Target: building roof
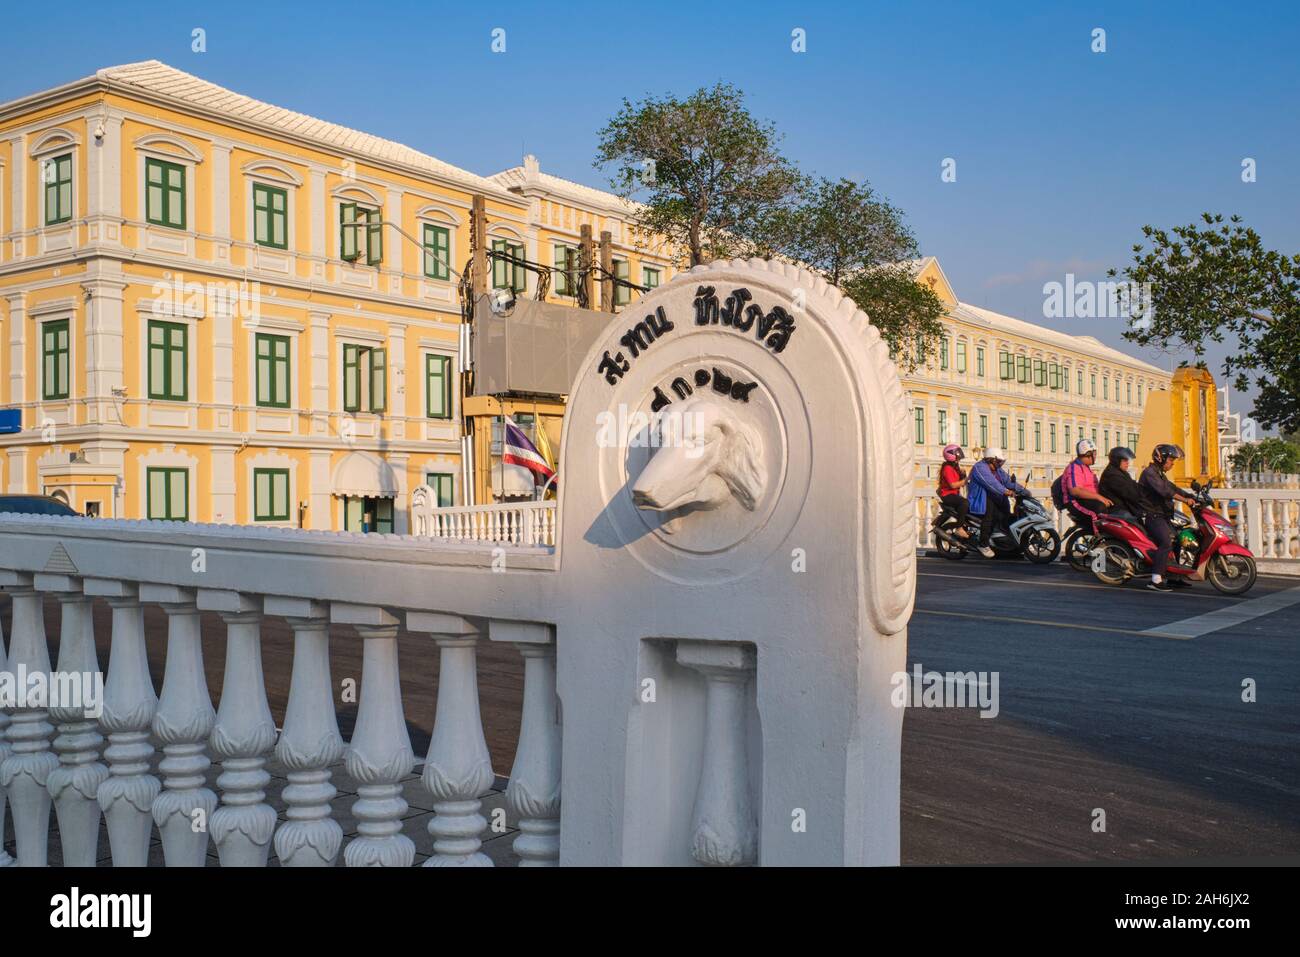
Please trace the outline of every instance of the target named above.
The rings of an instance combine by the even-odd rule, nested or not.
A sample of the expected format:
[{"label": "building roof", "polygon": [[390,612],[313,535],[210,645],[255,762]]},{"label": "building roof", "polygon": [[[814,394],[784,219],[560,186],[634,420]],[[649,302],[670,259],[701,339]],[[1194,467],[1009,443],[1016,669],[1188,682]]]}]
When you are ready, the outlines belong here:
[{"label": "building roof", "polygon": [[527,155],[522,165],[508,168],[490,176],[491,180],[509,190],[525,190],[531,186],[554,196],[587,206],[597,206],[624,213],[631,212],[637,208],[638,204],[608,191],[599,189],[546,173],[541,172],[536,157]]},{"label": "building roof", "polygon": [[475,191],[500,195],[504,189],[495,181],[455,166],[400,143],[248,97],[155,60],[100,68],[92,77],[3,106],[7,108],[20,103],[94,83],[129,96],[141,95],[191,111],[206,112],[216,118],[307,141],[329,150],[405,168]]},{"label": "building roof", "polygon": [[1104,344],[1092,336],[1077,336],[1061,332],[966,303],[959,302],[951,311],[956,318],[1002,332],[1008,335],[1037,340],[1047,345],[1084,353],[1105,361],[1143,369],[1166,378],[1170,374],[1164,369]]}]

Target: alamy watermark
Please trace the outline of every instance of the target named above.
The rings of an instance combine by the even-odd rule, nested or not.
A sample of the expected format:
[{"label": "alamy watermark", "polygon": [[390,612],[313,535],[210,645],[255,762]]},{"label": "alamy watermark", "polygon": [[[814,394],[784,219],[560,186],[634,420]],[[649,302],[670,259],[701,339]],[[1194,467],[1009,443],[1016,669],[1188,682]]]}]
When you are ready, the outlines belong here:
[{"label": "alamy watermark", "polygon": [[999,712],[999,672],[951,672],[923,671],[921,663],[915,663],[912,672],[895,672],[891,679],[891,702],[895,707],[952,708],[979,708],[981,718],[995,718]]},{"label": "alamy watermark", "polygon": [[689,410],[679,412],[669,408],[653,412],[630,408],[626,403],[620,403],[617,409],[601,411],[596,417],[597,434],[595,443],[601,448],[683,448],[688,459],[702,455],[706,439],[703,415]]},{"label": "alamy watermark", "polygon": [[1149,326],[1154,316],[1152,284],[1129,281],[1102,281],[1076,280],[1074,273],[1067,273],[1064,282],[1050,281],[1043,285],[1044,304],[1043,309],[1044,318],[1055,319],[1067,318],[1078,319],[1105,318],[1122,319],[1141,329]]},{"label": "alamy watermark", "polygon": [[256,281],[187,281],[183,272],[175,272],[169,280],[160,280],[152,284],[152,312],[160,317],[175,316],[191,318],[218,315],[255,323],[261,316],[261,294],[260,283]]},{"label": "alamy watermark", "polygon": [[24,663],[19,663],[15,670],[0,670],[0,709],[56,709],[81,712],[86,719],[98,719],[103,715],[104,681],[102,672],[54,671],[29,671]]}]

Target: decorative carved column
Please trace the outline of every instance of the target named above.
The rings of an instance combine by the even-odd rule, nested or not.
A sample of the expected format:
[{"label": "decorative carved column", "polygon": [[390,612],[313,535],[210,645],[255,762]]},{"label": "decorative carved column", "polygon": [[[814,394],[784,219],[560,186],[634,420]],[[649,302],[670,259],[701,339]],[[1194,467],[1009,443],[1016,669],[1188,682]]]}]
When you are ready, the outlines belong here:
[{"label": "decorative carved column", "polygon": [[747,686],[755,670],[755,650],[749,645],[725,642],[678,641],[677,662],[702,674],[706,680],[706,711],[701,771],[692,819],[692,856],[702,864],[726,866],[750,865],[757,861],[757,826],[750,789],[747,755]]},{"label": "decorative carved column", "polygon": [[165,864],[169,867],[204,867],[206,862],[210,823],[217,804],[216,794],[206,786],[206,775],[211,763],[205,750],[215,719],[205,677],[201,640],[201,628],[195,590],[173,586],[141,584],[140,599],[159,603],[168,616],[167,652],[160,703],[152,723],[154,733],[163,745],[163,757],[157,769],[163,775],[162,790],[152,804],[152,815],[161,835]]},{"label": "decorative carved column", "polygon": [[85,595],[80,579],[59,575],[38,575],[36,584],[43,590],[57,592],[61,607],[59,654],[57,670],[66,683],[76,680],[85,693],[82,700],[51,708],[51,716],[57,724],[54,745],[60,764],[50,774],[47,783],[54,805],[60,833],[63,866],[94,867],[98,857],[98,837],[102,811],[98,801],[98,789],[108,777],[108,769],[100,760],[99,750],[104,741],[93,708],[104,703],[90,700],[89,695],[102,680],[95,646],[91,599]]},{"label": "decorative carved column", "polygon": [[330,766],[345,753],[336,718],[329,658],[328,607],[308,600],[267,597],[263,608],[267,615],[284,615],[294,631],[294,655],[289,696],[283,727],[276,749],[277,758],[288,768],[288,784],[283,792],[288,820],[279,826],[274,836],[274,847],[282,866],[333,866],[344,836],[340,824],[331,818],[330,803],[338,792],[331,782]]},{"label": "decorative carved column", "polygon": [[398,620],[383,609],[337,603],[331,606],[332,621],[355,625],[363,641],[363,673],[357,720],[346,756],[346,770],[359,782],[357,799],[352,808],[358,823],[358,836],[345,848],[345,862],[349,867],[368,866],[410,867],[414,862],[415,844],[401,832],[401,820],[409,806],[402,796],[402,781],[411,771],[415,763],[402,708],[397,642]]},{"label": "decorative carved column", "polygon": [[436,710],[432,736],[421,780],[434,797],[434,814],[427,827],[434,840],[434,853],[423,866],[492,866],[491,860],[481,852],[481,835],[487,823],[481,812],[480,795],[492,785],[494,777],[481,723],[476,670],[476,644],[479,632],[473,624],[457,616],[409,612],[407,620],[409,630],[430,633],[441,650]]},{"label": "decorative carved column", "polygon": [[519,740],[506,794],[508,808],[517,821],[520,833],[512,846],[522,866],[556,866],[559,860],[560,839],[562,715],[556,689],[556,646],[553,626],[531,623],[490,621],[489,636],[492,641],[509,641],[517,647],[525,661],[524,692]]},{"label": "decorative carved column", "polygon": [[50,748],[51,725],[47,708],[22,706],[23,691],[32,688],[31,677],[41,673],[48,682],[51,670],[43,618],[43,596],[35,590],[31,574],[1,571],[0,584],[12,597],[12,625],[8,666],[13,675],[20,705],[13,709],[11,722],[6,731],[9,752],[0,768],[0,786],[6,789],[12,811],[19,866],[46,866],[49,819],[51,801],[47,786],[48,775],[58,766],[58,760]]},{"label": "decorative carved column", "polygon": [[211,750],[222,758],[222,770],[217,780],[221,803],[211,817],[211,833],[223,867],[266,867],[277,814],[265,801],[265,789],[271,778],[265,769],[266,754],[276,742],[276,731],[266,698],[260,640],[261,601],[240,593],[201,589],[198,594],[198,608],[219,612],[227,627],[227,652],[221,696],[211,737]]},{"label": "decorative carved column", "polygon": [[110,658],[101,726],[108,734],[108,747],[103,754],[109,765],[109,776],[99,787],[98,800],[105,815],[114,867],[141,867],[147,864],[152,825],[151,807],[161,788],[158,779],[149,773],[154,749],[150,741],[151,724],[158,704],[148,667],[142,609],[136,584],[114,580],[86,579],[84,587],[87,594],[105,597],[113,610]]}]

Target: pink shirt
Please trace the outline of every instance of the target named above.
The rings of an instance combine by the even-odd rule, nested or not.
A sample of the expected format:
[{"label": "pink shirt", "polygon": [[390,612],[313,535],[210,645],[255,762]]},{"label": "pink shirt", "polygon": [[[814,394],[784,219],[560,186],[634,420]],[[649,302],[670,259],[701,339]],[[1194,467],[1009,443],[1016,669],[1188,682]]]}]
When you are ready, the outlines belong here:
[{"label": "pink shirt", "polygon": [[1076,459],[1066,469],[1062,484],[1065,501],[1070,505],[1091,515],[1096,513],[1070,495],[1070,489],[1077,487],[1098,492],[1098,479],[1092,469]]}]

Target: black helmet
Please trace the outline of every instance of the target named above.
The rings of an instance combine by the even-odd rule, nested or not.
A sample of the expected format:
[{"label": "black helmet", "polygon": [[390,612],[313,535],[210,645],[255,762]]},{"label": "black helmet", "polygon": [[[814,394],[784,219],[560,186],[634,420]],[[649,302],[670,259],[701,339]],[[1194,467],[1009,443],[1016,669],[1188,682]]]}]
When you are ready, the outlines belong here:
[{"label": "black helmet", "polygon": [[1136,457],[1134,452],[1128,448],[1123,446],[1112,448],[1108,454],[1108,459],[1111,465],[1118,467],[1121,460],[1133,461]]},{"label": "black helmet", "polygon": [[1152,457],[1155,462],[1162,464],[1170,459],[1181,459],[1186,456],[1180,446],[1173,444],[1159,444],[1154,448]]}]

